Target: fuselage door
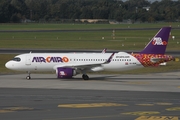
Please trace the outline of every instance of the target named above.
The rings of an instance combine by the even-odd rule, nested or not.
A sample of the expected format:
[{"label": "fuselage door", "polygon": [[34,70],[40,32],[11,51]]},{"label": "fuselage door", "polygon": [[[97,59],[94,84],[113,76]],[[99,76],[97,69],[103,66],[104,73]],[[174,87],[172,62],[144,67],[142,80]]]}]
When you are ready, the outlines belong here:
[{"label": "fuselage door", "polygon": [[31,55],[29,54],[30,55],[26,55],[26,60],[25,64],[27,65],[31,65]]}]

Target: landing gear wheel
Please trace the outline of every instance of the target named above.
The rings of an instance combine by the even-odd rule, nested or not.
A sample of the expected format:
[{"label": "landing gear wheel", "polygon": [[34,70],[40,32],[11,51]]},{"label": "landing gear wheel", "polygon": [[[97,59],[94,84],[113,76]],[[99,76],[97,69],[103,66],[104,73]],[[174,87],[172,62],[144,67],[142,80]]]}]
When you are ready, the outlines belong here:
[{"label": "landing gear wheel", "polygon": [[82,78],[85,80],[89,80],[89,79],[88,75],[84,74],[83,73]]},{"label": "landing gear wheel", "polygon": [[29,76],[27,76],[26,79],[29,80],[32,78]]},{"label": "landing gear wheel", "polygon": [[29,80],[31,79],[30,72],[30,71],[26,71],[28,72],[28,77],[27,75],[26,79]]}]

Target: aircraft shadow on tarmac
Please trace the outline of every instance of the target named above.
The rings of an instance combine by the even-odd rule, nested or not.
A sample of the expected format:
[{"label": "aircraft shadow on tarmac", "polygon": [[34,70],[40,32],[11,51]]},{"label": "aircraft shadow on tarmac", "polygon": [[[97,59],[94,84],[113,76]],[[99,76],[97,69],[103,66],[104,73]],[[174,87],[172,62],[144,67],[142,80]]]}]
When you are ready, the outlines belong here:
[{"label": "aircraft shadow on tarmac", "polygon": [[80,77],[74,77],[67,79],[69,78],[63,79],[59,79],[55,77],[47,77],[49,78],[41,77],[36,78],[38,77],[31,77],[33,78],[29,80],[52,80],[67,81],[94,81],[92,80],[101,81],[108,80],[112,79],[112,80],[117,78],[112,78],[117,76],[113,75],[110,75],[108,76],[104,76],[92,77],[88,79],[90,80],[84,80]]},{"label": "aircraft shadow on tarmac", "polygon": [[[171,80],[169,79],[174,80],[180,80],[180,78],[176,77],[169,77],[167,78],[166,76],[158,77],[149,77],[149,78],[145,76],[143,77],[137,78],[139,77],[133,77],[135,78],[129,77],[124,77],[113,75],[107,75],[109,76],[105,75],[107,76],[102,76],[90,77],[90,79],[88,80],[86,81],[110,81],[113,82],[111,81],[120,82],[126,80],[141,80],[139,81],[143,80],[141,81],[146,80],[155,80],[153,81],[160,80]],[[87,80],[84,80],[80,77],[75,77],[67,79],[68,78],[64,79],[57,79],[56,77],[52,78],[45,78],[41,77],[43,78],[38,77],[38,78],[33,77],[31,80],[52,80],[67,81],[85,81]]]}]

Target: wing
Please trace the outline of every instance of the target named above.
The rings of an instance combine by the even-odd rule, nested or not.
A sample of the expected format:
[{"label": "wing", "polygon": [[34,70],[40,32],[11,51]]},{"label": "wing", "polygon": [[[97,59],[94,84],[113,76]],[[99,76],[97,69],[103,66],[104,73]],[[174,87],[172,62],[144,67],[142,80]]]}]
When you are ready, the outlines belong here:
[{"label": "wing", "polygon": [[54,66],[53,69],[55,70],[59,67],[66,67],[75,69],[86,70],[84,69],[88,70],[94,67],[97,67],[103,65],[101,64],[106,64],[110,63],[115,53],[110,54],[112,55],[106,60],[108,61],[103,62],[99,63],[101,62],[95,63],[77,63],[63,64]]}]

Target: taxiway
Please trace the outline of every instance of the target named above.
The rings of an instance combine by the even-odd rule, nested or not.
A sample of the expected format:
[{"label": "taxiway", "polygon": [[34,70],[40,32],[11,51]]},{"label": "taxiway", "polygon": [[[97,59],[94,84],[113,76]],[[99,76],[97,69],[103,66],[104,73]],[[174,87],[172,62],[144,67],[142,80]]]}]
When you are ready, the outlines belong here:
[{"label": "taxiway", "polygon": [[91,80],[87,81],[82,80],[81,76],[77,76],[72,79],[56,79],[56,76],[53,74],[32,74],[32,80],[25,80],[26,74],[0,75],[0,118],[3,120],[17,120],[21,119],[26,120],[92,120],[121,120],[119,119],[128,120],[179,120],[180,116],[180,72],[173,72],[169,73],[161,73],[141,75],[89,75],[91,78]]}]

